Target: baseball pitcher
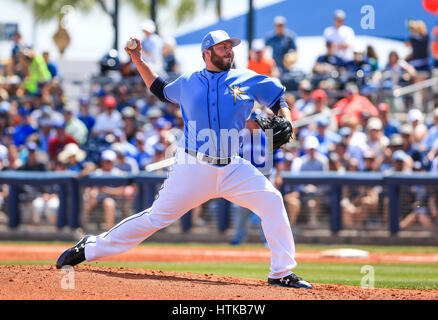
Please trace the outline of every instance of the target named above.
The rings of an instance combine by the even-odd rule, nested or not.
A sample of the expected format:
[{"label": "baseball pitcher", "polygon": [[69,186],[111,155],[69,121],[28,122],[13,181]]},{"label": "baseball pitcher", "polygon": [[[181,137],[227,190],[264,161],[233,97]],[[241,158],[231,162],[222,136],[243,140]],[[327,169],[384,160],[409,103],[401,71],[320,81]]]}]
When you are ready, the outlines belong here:
[{"label": "baseball pitcher", "polygon": [[58,269],[66,265],[74,266],[84,261],[93,261],[108,256],[124,252],[137,245],[159,230],[173,223],[190,210],[213,198],[224,198],[257,214],[261,219],[262,228],[271,252],[271,262],[268,284],[276,286],[299,288],[312,288],[311,284],[295,275],[291,270],[296,267],[294,240],[281,194],[264,175],[247,160],[239,156],[239,150],[233,147],[236,134],[245,128],[245,123],[256,102],[271,109],[278,116],[257,121],[271,138],[271,147],[275,149],[288,142],[292,135],[292,128],[289,108],[283,97],[285,89],[278,81],[246,69],[231,69],[234,58],[233,48],[241,42],[236,38],[231,38],[224,30],[216,30],[208,33],[202,40],[201,53],[206,66],[203,70],[184,74],[169,84],[159,76],[141,58],[141,45],[139,39],[132,39],[138,44],[125,49],[131,57],[147,87],[161,100],[179,104],[185,124],[183,137],[179,140],[179,147],[175,157],[175,163],[151,207],[125,219],[108,231],[96,236],[87,235],[74,246],[61,254],[56,264]]}]

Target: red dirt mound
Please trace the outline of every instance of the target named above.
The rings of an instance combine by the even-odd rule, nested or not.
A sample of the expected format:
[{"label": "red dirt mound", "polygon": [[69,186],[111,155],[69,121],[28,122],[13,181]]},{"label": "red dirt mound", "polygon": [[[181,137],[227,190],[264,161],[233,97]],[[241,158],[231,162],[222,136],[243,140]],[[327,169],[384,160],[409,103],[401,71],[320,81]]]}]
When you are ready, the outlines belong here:
[{"label": "red dirt mound", "polygon": [[[383,300],[438,299],[438,290],[367,289],[353,286],[314,284],[314,289],[310,290],[281,288],[269,286],[265,280],[249,279],[215,275],[156,271],[139,269],[77,266],[71,274],[66,270],[58,270],[53,266],[40,265],[36,266],[23,265],[19,266],[6,266],[0,266],[0,299],[23,299],[27,300],[36,299],[42,300],[51,299],[60,300],[69,299],[92,300],[97,299],[138,300],[285,300],[329,300],[334,299],[347,300],[351,299],[360,300]],[[67,278],[74,281],[66,281]]]}]

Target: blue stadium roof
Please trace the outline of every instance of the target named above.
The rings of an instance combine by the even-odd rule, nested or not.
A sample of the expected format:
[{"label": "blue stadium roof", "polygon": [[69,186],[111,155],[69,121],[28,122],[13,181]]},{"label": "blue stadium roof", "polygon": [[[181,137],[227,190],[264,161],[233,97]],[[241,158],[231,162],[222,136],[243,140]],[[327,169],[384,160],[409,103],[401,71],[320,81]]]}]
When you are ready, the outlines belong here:
[{"label": "blue stadium roof", "polygon": [[[429,30],[438,22],[438,17],[424,10],[421,0],[365,0],[291,0],[287,0],[254,10],[254,38],[264,38],[273,28],[273,18],[278,15],[286,16],[287,20],[287,27],[292,30],[299,36],[321,36],[325,27],[333,25],[333,14],[336,9],[343,9],[347,15],[345,24],[353,28],[357,35],[363,35],[388,38],[396,40],[405,40],[409,35],[406,23],[408,19],[423,20],[426,24]],[[176,37],[177,43],[181,45],[199,43],[205,34],[212,30],[221,29],[226,30],[231,36],[247,39],[247,15],[244,14],[227,20],[221,20],[214,24]],[[363,29],[360,24],[367,12],[361,13],[361,9],[365,6],[372,6],[375,14],[375,29]]]}]

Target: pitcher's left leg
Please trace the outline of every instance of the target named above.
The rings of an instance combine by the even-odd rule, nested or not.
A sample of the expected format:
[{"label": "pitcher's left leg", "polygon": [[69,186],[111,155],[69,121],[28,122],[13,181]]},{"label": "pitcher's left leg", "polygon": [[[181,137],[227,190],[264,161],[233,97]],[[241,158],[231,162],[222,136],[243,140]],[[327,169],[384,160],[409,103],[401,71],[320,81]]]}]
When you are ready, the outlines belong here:
[{"label": "pitcher's left leg", "polygon": [[[272,278],[280,278],[290,274],[292,269],[296,267],[295,254],[295,245],[287,214],[281,193],[274,187],[270,181],[253,166],[248,162],[242,159],[243,163],[239,164],[232,164],[224,168],[223,179],[219,179],[219,189],[221,196],[232,202],[249,209],[255,213],[260,217],[263,230],[269,247],[271,251],[271,271],[269,276]],[[225,170],[232,170],[232,174],[228,172]]]}]

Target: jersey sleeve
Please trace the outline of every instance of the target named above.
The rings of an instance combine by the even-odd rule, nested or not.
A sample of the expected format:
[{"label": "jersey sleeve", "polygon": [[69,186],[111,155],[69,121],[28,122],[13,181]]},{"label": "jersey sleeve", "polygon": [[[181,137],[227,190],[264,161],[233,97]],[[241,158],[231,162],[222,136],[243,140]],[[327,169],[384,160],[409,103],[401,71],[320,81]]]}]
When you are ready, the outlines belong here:
[{"label": "jersey sleeve", "polygon": [[277,101],[286,91],[285,87],[276,79],[266,76],[255,73],[254,72],[254,76],[249,80],[247,85],[249,89],[247,94],[261,105],[271,108]]},{"label": "jersey sleeve", "polygon": [[165,98],[169,101],[176,104],[179,104],[180,102],[181,89],[183,81],[183,75],[172,82],[168,83],[164,88],[163,93]]}]

